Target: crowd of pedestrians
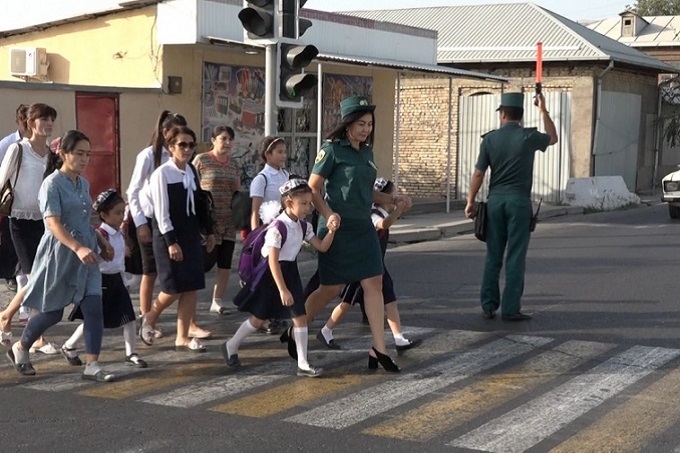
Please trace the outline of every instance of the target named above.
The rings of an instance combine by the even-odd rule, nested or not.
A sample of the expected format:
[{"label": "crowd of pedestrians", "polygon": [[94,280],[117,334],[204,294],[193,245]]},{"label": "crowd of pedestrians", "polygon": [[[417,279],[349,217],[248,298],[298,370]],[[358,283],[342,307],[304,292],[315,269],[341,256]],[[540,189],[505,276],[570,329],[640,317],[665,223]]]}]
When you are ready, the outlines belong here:
[{"label": "crowd of pedestrians", "polygon": [[[360,305],[371,331],[372,343],[367,349],[368,369],[400,372],[384,341],[385,316],[398,352],[419,346],[421,339],[407,338],[401,330],[395,284],[384,263],[390,228],[412,205],[411,197],[397,193],[394,183],[379,177],[373,154],[376,109],[365,96],[351,96],[340,103],[341,120],[318,152],[308,180],[286,172],[287,150],[284,138],[267,136],[261,144],[262,169],[251,182],[248,219],[240,232],[232,205],[241,191],[241,176],[232,156],[235,133],[227,124],[213,128],[209,151],[196,155],[197,137],[182,115],[164,110],[157,119],[149,145],[138,153],[125,198],[113,188],[91,198],[88,182],[82,175],[90,159],[90,139],[75,129],[48,145],[57,111],[46,104],[20,105],[16,112],[17,131],[0,141],[0,186],[10,183],[15,198],[8,216],[1,221],[0,244],[12,260],[4,264],[1,277],[18,284],[16,295],[0,316],[0,338],[15,369],[23,375],[35,375],[30,353],[61,353],[72,366],[84,365],[77,348],[83,341],[85,364],[81,378],[105,382],[116,379],[98,363],[104,328],[123,328],[126,365],[144,368],[149,365],[136,349],[136,336],[149,347],[164,334],[157,325],[162,312],[177,301],[175,350],[184,353],[203,353],[212,334],[195,323],[198,292],[206,287],[205,273],[217,265],[209,312],[229,315],[231,306],[249,315],[220,347],[227,368],[240,370],[239,350],[248,336],[256,332],[277,333],[297,365],[297,376],[316,377],[324,371],[308,362],[309,324],[336,297],[341,300],[315,338],[328,349],[342,349],[333,332],[352,305]],[[503,128],[484,137],[466,213],[474,218],[474,199],[488,166],[493,170],[489,200],[488,253],[481,296],[484,316],[490,319],[502,305],[504,319],[527,320],[519,305],[523,283],[523,265],[528,244],[529,194],[534,151],[556,143],[557,137],[541,96],[537,100],[549,133],[544,134],[518,127],[523,113],[521,93],[505,93],[500,109]],[[60,348],[44,340],[43,333],[64,318],[64,308],[73,305],[68,321],[84,320]],[[296,261],[304,241],[318,250],[318,270],[304,286]],[[227,294],[238,234],[245,240],[239,267],[242,289],[235,294]],[[138,323],[124,272],[141,273]],[[19,341],[12,341],[12,317],[22,308],[29,314]],[[498,274],[507,245],[509,276],[502,301],[498,290]],[[255,271],[244,278],[243,261],[247,258]],[[130,263],[142,263],[139,269],[129,269]],[[508,154],[507,142],[515,146]],[[156,282],[161,290],[154,296]]]}]

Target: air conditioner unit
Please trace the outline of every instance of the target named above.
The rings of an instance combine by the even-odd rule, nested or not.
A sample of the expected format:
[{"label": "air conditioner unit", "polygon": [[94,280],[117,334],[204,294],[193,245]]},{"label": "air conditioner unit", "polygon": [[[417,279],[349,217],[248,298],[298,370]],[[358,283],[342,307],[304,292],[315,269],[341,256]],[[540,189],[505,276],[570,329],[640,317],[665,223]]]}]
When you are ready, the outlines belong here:
[{"label": "air conditioner unit", "polygon": [[11,75],[19,77],[44,78],[47,76],[47,70],[49,65],[47,57],[47,53],[45,48],[10,48],[10,71]]}]

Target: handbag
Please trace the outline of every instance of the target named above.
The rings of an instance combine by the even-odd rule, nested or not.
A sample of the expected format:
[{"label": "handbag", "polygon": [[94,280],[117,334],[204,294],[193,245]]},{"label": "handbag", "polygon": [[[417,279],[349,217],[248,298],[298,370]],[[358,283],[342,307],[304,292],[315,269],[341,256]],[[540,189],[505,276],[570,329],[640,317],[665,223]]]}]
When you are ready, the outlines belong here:
[{"label": "handbag", "polygon": [[534,232],[538,221],[538,217],[540,210],[542,202],[542,197],[539,201],[536,211],[532,215],[530,221],[530,232]]},{"label": "handbag", "polygon": [[201,229],[205,231],[205,234],[213,234],[215,221],[214,216],[214,204],[211,192],[198,188],[194,195],[196,206],[196,213]]},{"label": "handbag", "polygon": [[238,230],[246,229],[250,229],[251,225],[251,221],[252,201],[248,191],[236,191],[233,195],[231,205],[233,226]]},{"label": "handbag", "polygon": [[14,201],[14,188],[17,182],[21,166],[23,152],[22,145],[18,143],[18,149],[17,164],[16,168],[14,185],[12,185],[9,178],[5,183],[0,191],[0,215],[9,216],[11,213],[12,206]]},{"label": "handbag", "polygon": [[476,206],[476,211],[474,221],[474,233],[476,238],[482,242],[486,242],[487,228],[487,202],[479,202]]}]

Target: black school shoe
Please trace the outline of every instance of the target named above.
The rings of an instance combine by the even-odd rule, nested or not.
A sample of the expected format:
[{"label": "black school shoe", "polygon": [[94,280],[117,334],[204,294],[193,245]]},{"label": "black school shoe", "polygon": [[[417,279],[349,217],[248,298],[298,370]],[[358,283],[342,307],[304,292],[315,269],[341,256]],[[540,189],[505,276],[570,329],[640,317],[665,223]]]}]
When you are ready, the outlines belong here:
[{"label": "black school shoe", "polygon": [[517,313],[513,314],[504,314],[502,315],[502,319],[508,321],[520,321],[531,320],[533,315],[520,312]]},{"label": "black school shoe", "polygon": [[147,362],[140,358],[137,353],[132,353],[131,355],[127,356],[126,355],[125,362],[128,366],[133,366],[139,368],[147,368],[148,366]]}]

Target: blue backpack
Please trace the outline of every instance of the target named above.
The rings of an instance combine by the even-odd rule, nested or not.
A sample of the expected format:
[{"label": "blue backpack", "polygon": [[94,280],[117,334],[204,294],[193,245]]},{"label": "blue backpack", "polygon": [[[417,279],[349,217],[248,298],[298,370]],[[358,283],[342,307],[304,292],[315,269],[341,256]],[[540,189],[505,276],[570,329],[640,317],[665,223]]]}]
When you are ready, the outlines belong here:
[{"label": "blue backpack", "polygon": [[[268,260],[262,256],[261,251],[264,244],[267,231],[271,228],[276,228],[279,232],[281,236],[281,247],[285,243],[287,236],[287,227],[281,220],[275,220],[267,225],[262,225],[249,233],[244,241],[239,260],[238,269],[238,274],[240,278],[242,287],[249,286],[253,292],[266,272],[268,266]],[[307,221],[302,221],[303,239],[306,235],[307,227]]]}]

